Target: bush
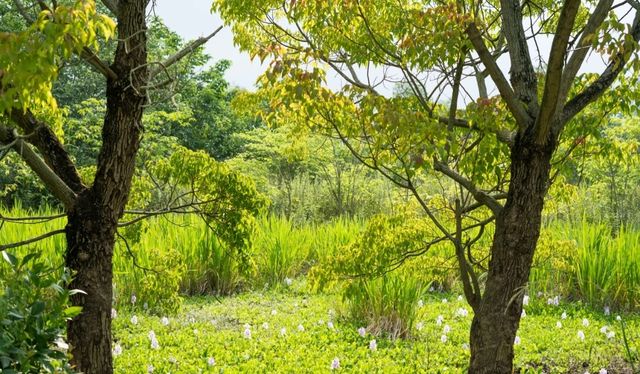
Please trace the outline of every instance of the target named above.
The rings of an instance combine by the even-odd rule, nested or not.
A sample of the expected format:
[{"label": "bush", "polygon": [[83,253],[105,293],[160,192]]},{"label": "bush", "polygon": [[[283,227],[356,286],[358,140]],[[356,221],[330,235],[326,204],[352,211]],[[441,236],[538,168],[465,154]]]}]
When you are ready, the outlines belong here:
[{"label": "bush", "polygon": [[2,256],[8,264],[0,267],[0,271],[3,275],[0,279],[1,292],[0,297],[0,373],[71,372],[68,362],[67,346],[63,336],[67,320],[79,314],[80,307],[68,307],[69,296],[78,291],[70,291],[65,288],[70,281],[70,277],[68,271],[59,272],[45,265],[40,259],[40,255],[36,253],[29,254],[20,259],[4,251]]}]

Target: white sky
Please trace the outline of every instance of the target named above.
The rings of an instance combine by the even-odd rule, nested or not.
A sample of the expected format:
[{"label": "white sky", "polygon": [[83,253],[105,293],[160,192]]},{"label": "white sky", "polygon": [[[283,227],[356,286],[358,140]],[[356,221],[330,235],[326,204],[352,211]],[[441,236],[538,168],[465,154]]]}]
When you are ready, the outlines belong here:
[{"label": "white sky", "polygon": [[[156,4],[156,14],[161,17],[167,26],[185,39],[189,40],[209,34],[219,26],[223,24],[220,18],[211,14],[210,11],[212,0],[158,0]],[[258,59],[251,62],[249,55],[245,53],[241,53],[238,48],[233,45],[233,38],[230,27],[226,27],[205,45],[205,50],[215,60],[228,59],[233,63],[225,76],[232,86],[238,86],[243,88],[252,89],[257,78],[266,68],[266,64],[261,66]]]}]

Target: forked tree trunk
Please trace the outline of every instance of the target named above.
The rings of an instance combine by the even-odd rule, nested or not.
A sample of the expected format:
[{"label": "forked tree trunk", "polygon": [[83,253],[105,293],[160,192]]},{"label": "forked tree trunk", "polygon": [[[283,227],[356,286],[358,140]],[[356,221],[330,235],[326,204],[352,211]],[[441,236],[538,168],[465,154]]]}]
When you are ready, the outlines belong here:
[{"label": "forked tree trunk", "polygon": [[72,303],[83,308],[82,313],[68,323],[67,333],[73,357],[72,362],[76,370],[89,374],[113,373],[111,347],[112,262],[117,224],[122,215],[128,199],[142,130],[142,114],[146,102],[147,60],[145,11],[149,0],[118,0],[118,46],[111,68],[118,77],[107,81],[107,106],[102,133],[102,144],[93,185],[80,194],[73,208],[68,212],[66,265],[74,271],[71,287],[87,292],[72,296]]},{"label": "forked tree trunk", "polygon": [[471,359],[469,373],[512,373],[514,353],[513,346],[522,313],[523,288],[527,283],[540,230],[543,205],[549,182],[550,160],[556,144],[549,144],[543,147],[534,145],[533,140],[526,137],[517,138],[511,152],[511,178],[507,200],[503,209],[497,218],[491,253],[488,275],[483,296],[472,323],[470,337]]}]

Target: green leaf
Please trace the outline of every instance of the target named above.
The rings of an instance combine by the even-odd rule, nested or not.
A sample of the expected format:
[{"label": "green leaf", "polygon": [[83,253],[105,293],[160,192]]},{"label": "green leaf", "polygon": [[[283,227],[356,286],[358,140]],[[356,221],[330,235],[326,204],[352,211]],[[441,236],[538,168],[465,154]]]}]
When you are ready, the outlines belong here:
[{"label": "green leaf", "polygon": [[16,267],[18,262],[17,258],[8,252],[7,251],[3,251],[3,258],[14,268]]},{"label": "green leaf", "polygon": [[73,306],[66,308],[64,311],[64,316],[67,317],[72,318],[78,316],[82,311],[82,307],[78,306]]}]

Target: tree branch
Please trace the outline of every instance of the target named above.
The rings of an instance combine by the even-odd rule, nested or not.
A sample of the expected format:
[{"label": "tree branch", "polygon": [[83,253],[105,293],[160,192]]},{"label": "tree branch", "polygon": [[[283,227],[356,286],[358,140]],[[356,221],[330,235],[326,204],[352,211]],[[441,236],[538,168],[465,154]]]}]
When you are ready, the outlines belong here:
[{"label": "tree branch", "polygon": [[223,26],[220,26],[213,32],[207,36],[201,37],[196,39],[189,43],[182,49],[162,62],[159,63],[160,67],[153,70],[149,73],[149,81],[162,72],[183,58],[191,53],[196,49],[206,43],[222,30]]},{"label": "tree branch", "polygon": [[445,163],[436,160],[434,163],[434,169],[449,177],[472,194],[476,201],[485,205],[497,216],[503,208],[501,204],[490,195],[483,191],[477,189],[473,183],[448,167]]},{"label": "tree branch", "polygon": [[480,59],[485,66],[490,76],[496,85],[503,99],[509,108],[515,119],[519,127],[525,128],[530,121],[531,118],[524,109],[523,105],[518,99],[509,83],[498,66],[495,60],[487,48],[478,29],[474,23],[470,23],[467,28],[466,32]]},{"label": "tree branch", "polygon": [[117,0],[102,0],[102,3],[115,15],[119,14],[118,13],[118,6],[119,1]]},{"label": "tree branch", "polygon": [[637,47],[640,39],[640,11],[637,11],[632,26],[631,33],[632,41],[626,41],[623,46],[622,50],[618,52],[615,56],[612,56],[608,65],[604,72],[590,85],[570,100],[565,106],[558,122],[557,126],[563,126],[577,114],[582,111],[585,107],[598,98],[608,89],[623,70],[626,64]]},{"label": "tree branch", "polygon": [[54,171],[50,169],[48,165],[34,152],[28,144],[8,128],[4,126],[0,126],[0,143],[11,145],[11,148],[18,153],[27,164],[38,176],[53,195],[60,200],[67,209],[71,208],[75,201],[77,196]]},{"label": "tree branch", "polygon": [[551,48],[547,70],[542,102],[540,107],[540,111],[536,119],[536,142],[539,144],[544,144],[548,138],[551,127],[552,118],[555,114],[558,106],[558,98],[561,88],[564,61],[567,51],[567,47],[576,16],[580,6],[580,0],[566,0],[562,9]]},{"label": "tree branch", "polygon": [[27,245],[49,238],[49,237],[61,234],[65,234],[65,229],[58,229],[60,230],[55,230],[36,237],[32,238],[22,241],[14,243],[0,245],[0,252],[10,249],[19,247]]}]

